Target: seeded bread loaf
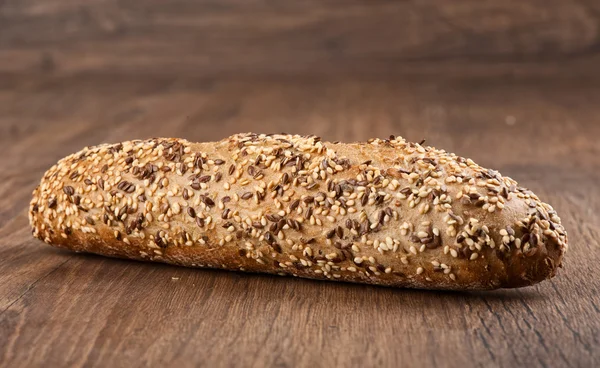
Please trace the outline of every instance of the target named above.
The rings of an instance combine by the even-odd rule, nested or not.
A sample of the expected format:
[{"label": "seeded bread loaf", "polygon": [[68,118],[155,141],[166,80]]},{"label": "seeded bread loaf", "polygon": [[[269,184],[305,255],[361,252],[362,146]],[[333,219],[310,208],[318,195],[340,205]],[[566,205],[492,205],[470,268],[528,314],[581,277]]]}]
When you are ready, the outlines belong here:
[{"label": "seeded bread loaf", "polygon": [[433,289],[489,289],[527,286],[554,276],[567,248],[567,235],[554,209],[511,179],[456,155],[396,138],[348,144],[323,142],[317,136],[238,134],[218,142],[194,143],[181,139],[149,139],[86,148],[61,160],[47,172],[34,192],[29,214],[34,236],[54,246],[115,257],[161,262],[192,267],[207,267],[394,286]]}]

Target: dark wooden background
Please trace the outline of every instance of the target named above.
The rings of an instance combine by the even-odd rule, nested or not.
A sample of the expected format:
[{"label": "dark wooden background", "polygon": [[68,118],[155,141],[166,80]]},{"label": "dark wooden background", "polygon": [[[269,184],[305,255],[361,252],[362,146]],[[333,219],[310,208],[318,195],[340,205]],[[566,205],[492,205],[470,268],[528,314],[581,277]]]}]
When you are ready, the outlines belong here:
[{"label": "dark wooden background", "polygon": [[[0,343],[0,367],[65,366],[203,366],[294,367],[298,366],[483,367],[592,367],[600,365],[600,79],[600,2],[593,0],[567,1],[558,0],[388,1],[379,0],[233,1],[0,0]],[[46,169],[60,158],[87,145],[156,136],[176,136],[194,140],[216,140],[240,131],[314,133],[328,140],[362,140],[394,134],[451,150],[517,179],[556,207],[569,233],[570,247],[564,267],[555,279],[530,288],[477,293],[416,291],[206,270],[197,270],[71,254],[48,247],[30,237],[26,211],[32,190]]]}]

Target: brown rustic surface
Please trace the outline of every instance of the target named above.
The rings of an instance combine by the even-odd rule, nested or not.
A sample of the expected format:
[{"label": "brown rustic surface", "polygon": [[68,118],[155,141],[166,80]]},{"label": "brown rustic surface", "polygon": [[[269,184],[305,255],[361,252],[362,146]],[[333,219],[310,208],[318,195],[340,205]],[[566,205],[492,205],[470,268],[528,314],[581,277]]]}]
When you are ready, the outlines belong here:
[{"label": "brown rustic surface", "polygon": [[[0,293],[0,367],[63,366],[208,366],[289,367],[304,366],[483,367],[498,366],[591,367],[600,365],[600,83],[598,76],[600,12],[598,1],[481,1],[445,2],[329,1],[277,2],[257,1],[81,1],[0,0]],[[416,291],[139,263],[59,251],[31,238],[26,211],[32,190],[46,169],[62,157],[89,144],[171,135],[194,140],[215,140],[240,131],[310,133],[331,140],[353,141],[393,134],[448,149],[515,178],[557,209],[570,236],[570,249],[557,278],[527,289],[474,293]]]},{"label": "brown rustic surface", "polygon": [[149,0],[126,1],[112,0],[0,0],[0,72],[30,73],[41,72],[58,74],[114,72],[141,75],[148,73],[168,75],[292,74],[310,73],[327,74],[362,73],[372,75],[441,75],[452,73],[476,75],[535,74],[540,76],[577,75],[589,77],[587,70],[595,70],[600,62],[600,3],[596,0],[461,0],[457,1],[439,0],[396,1],[382,0]]},{"label": "brown rustic surface", "polygon": [[[9,366],[32,366],[44,363],[93,366],[174,363],[184,367],[197,362],[207,365],[286,366],[326,366],[411,365],[440,366],[532,364],[550,366],[591,366],[598,361],[600,318],[599,273],[600,251],[600,144],[600,96],[594,87],[579,83],[514,82],[456,83],[356,80],[254,80],[220,81],[107,80],[83,77],[70,80],[16,80],[0,91],[0,122],[3,151],[0,178],[0,361]],[[555,206],[569,231],[571,248],[558,278],[532,288],[484,293],[446,293],[404,290],[215,271],[196,270],[70,254],[49,247],[31,238],[25,211],[31,191],[45,170],[62,156],[90,144],[156,136],[177,136],[195,140],[213,140],[240,131],[316,133],[332,140],[357,140],[396,133],[416,141],[426,137],[430,143],[473,158],[519,180]]]}]

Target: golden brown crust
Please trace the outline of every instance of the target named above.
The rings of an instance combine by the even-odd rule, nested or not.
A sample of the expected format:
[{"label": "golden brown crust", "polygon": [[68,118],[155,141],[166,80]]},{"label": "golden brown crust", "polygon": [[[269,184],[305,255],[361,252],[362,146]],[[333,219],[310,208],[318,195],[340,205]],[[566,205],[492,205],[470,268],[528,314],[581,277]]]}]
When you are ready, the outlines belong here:
[{"label": "golden brown crust", "polygon": [[236,135],[218,142],[193,143],[180,139],[154,139],[91,147],[66,157],[46,172],[39,187],[34,191],[30,209],[30,219],[35,236],[54,246],[116,257],[163,262],[192,267],[209,267],[404,287],[435,289],[489,289],[526,286],[554,276],[567,248],[567,235],[555,211],[513,180],[458,156],[396,138],[348,144],[322,142],[315,136],[261,135],[248,133]]}]

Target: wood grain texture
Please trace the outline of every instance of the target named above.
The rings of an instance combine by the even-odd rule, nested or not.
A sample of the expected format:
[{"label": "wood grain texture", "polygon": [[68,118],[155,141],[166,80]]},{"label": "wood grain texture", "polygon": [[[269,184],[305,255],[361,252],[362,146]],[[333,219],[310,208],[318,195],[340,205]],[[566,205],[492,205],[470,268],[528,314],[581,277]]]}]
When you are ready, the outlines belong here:
[{"label": "wood grain texture", "polygon": [[[0,367],[64,366],[297,367],[327,366],[452,367],[600,367],[600,177],[600,72],[600,2],[593,0],[467,0],[461,1],[307,0],[303,1],[227,0],[120,1],[116,0],[0,0],[0,283]],[[49,247],[31,237],[26,212],[31,192],[45,171],[59,159],[90,144],[170,135],[195,140],[215,140],[243,131],[317,134],[328,140],[354,141],[393,134],[447,149],[513,177],[556,208],[569,232],[570,248],[558,277],[530,288],[481,293],[428,292],[207,270],[196,270],[74,254]]]},{"label": "wood grain texture", "polygon": [[[93,74],[65,77],[6,76],[0,89],[0,138],[2,146],[0,181],[0,366],[244,366],[255,367],[350,366],[511,367],[516,365],[578,367],[597,366],[600,362],[600,272],[597,265],[600,261],[600,144],[600,98],[596,84],[578,81],[476,79],[460,81],[302,77],[214,79],[120,77],[111,80]],[[571,247],[559,277],[531,288],[483,293],[429,292],[206,270],[197,270],[79,255],[53,249],[31,238],[25,213],[30,193],[44,171],[58,159],[86,145],[157,136],[176,136],[194,140],[214,140],[241,131],[316,133],[327,139],[351,141],[394,134],[444,147],[511,176],[555,206],[569,232]]]},{"label": "wood grain texture", "polygon": [[600,3],[595,0],[566,1],[562,0],[466,0],[456,1],[434,0],[401,1],[333,0],[278,1],[262,0],[158,0],[136,1],[102,0],[2,0],[0,4],[0,72],[62,74],[83,73],[158,74],[174,76],[201,76],[238,74],[253,75],[259,74],[280,75],[311,73],[329,74],[412,75],[538,75],[542,76],[571,75],[589,76],[600,60]]}]

